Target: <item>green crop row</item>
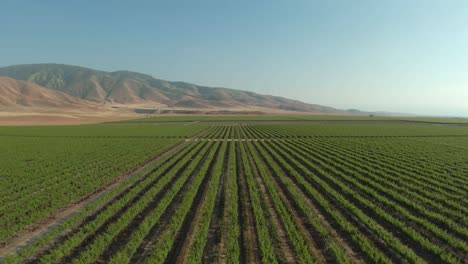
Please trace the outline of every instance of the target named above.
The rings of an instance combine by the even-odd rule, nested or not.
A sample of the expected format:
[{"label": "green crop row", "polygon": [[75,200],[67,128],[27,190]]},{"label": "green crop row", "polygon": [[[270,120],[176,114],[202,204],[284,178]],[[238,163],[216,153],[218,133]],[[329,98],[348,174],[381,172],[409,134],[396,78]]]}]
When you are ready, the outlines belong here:
[{"label": "green crop row", "polygon": [[208,183],[209,188],[208,188],[205,199],[200,204],[200,216],[197,222],[196,227],[196,231],[194,235],[194,239],[193,243],[190,247],[187,258],[189,263],[198,263],[202,262],[203,255],[207,239],[208,230],[211,222],[213,210],[214,208],[220,180],[223,172],[223,161],[225,160],[226,150],[226,143],[224,142],[221,147],[220,154],[215,158],[216,162],[213,169],[213,173],[212,177]]},{"label": "green crop row", "polygon": [[292,215],[291,208],[288,209],[284,203],[281,199],[279,195],[278,190],[273,184],[263,163],[260,162],[259,155],[252,148],[252,144],[248,144],[247,147],[250,153],[249,155],[253,157],[255,164],[259,170],[259,173],[263,180],[268,191],[272,198],[275,209],[281,217],[281,220],[285,227],[288,237],[292,244],[296,253],[297,258],[300,263],[317,263],[317,259],[310,252],[303,233],[301,232],[291,216]]},{"label": "green crop row", "polygon": [[[215,156],[220,146],[219,143],[209,154],[203,162],[204,162],[202,166],[198,172],[196,172],[196,176],[183,195],[182,199],[177,207],[168,224],[165,228],[163,232],[159,237],[154,246],[154,250],[150,252],[147,261],[151,263],[161,263],[165,260],[173,246],[175,237],[179,229],[182,227],[185,217],[191,206],[203,180],[207,177],[209,177],[211,167],[213,163],[211,162]],[[202,187],[206,189],[206,186]]]},{"label": "green crop row", "polygon": [[[356,176],[354,179],[358,180],[362,183],[372,187],[383,195],[403,204],[428,219],[448,228],[453,228],[454,231],[468,237],[468,231],[451,219],[461,219],[464,215],[459,212],[446,207],[433,201],[438,198],[433,193],[421,192],[426,196],[418,195],[415,189],[418,188],[413,188],[409,191],[401,186],[416,187],[411,184],[406,184],[406,181],[400,181],[399,184],[393,184],[395,178],[388,175],[387,169],[380,167],[380,171],[369,167],[367,163],[363,163],[360,159],[360,163],[353,161],[355,152],[346,154],[337,149],[333,151],[323,147],[321,143],[310,144],[310,141],[301,141],[293,145],[309,153],[310,149],[316,150],[310,155],[318,154],[318,158],[325,158],[334,162],[343,173],[347,173]],[[426,204],[432,207],[424,206]],[[400,173],[398,176],[403,177]],[[449,215],[451,218],[447,218]],[[346,168],[341,167],[346,166]]]},{"label": "green crop row", "polygon": [[247,184],[248,192],[250,196],[250,204],[251,204],[255,220],[255,225],[258,239],[257,240],[260,250],[263,263],[278,263],[276,255],[270,234],[269,226],[262,207],[262,200],[259,193],[258,187],[255,182],[252,168],[248,159],[247,153],[244,144],[241,143],[239,144],[241,156],[245,171],[244,172]]},{"label": "green crop row", "polygon": [[[32,128],[15,136],[0,128],[0,148],[6,155],[0,164],[5,167],[0,173],[0,236],[6,239],[29,223],[33,223],[67,206],[73,201],[94,193],[120,175],[122,179],[114,186],[93,199],[79,211],[57,223],[15,254],[5,258],[4,263],[170,263],[174,262],[199,263],[209,260],[233,263],[252,261],[264,263],[294,262],[301,263],[353,263],[358,262],[381,263],[464,263],[468,258],[468,227],[467,223],[468,163],[466,159],[468,148],[468,130],[464,127],[443,127],[423,125],[381,124],[290,124],[286,125],[224,124],[210,126],[161,126],[135,125],[102,125],[102,131],[94,127],[80,127],[74,132],[66,127]],[[177,142],[176,148],[144,166],[148,161]]]},{"label": "green crop row", "polygon": [[[380,239],[384,240],[389,246],[410,260],[418,262],[418,259],[414,252],[407,246],[401,243],[390,231],[383,228],[379,225],[375,218],[378,218],[389,223],[395,228],[400,229],[407,237],[412,239],[426,250],[439,257],[444,261],[453,262],[457,259],[449,252],[447,252],[437,245],[432,243],[426,238],[405,223],[389,214],[372,201],[368,199],[362,194],[354,190],[336,176],[348,177],[340,173],[331,161],[327,164],[317,160],[312,161],[303,159],[296,148],[292,149],[286,147],[288,154],[294,157],[295,161],[299,161],[311,177],[310,178],[313,182],[318,184],[332,197],[353,212],[353,214],[367,224],[369,228],[379,235]],[[373,198],[383,198],[374,194]],[[371,217],[366,213],[372,212]]]}]

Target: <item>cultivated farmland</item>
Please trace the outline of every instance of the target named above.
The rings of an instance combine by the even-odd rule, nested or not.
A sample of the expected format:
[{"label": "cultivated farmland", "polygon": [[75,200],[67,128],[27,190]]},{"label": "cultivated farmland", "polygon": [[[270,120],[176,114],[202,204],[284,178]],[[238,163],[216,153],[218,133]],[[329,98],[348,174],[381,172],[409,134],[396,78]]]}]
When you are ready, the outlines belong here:
[{"label": "cultivated farmland", "polygon": [[[1,128],[0,135],[2,155],[0,221],[3,260],[7,263],[463,263],[468,261],[468,127],[391,124],[243,124],[237,120],[230,125],[105,125],[70,127]],[[41,228],[41,221],[51,225],[28,241],[18,241],[19,237],[34,233],[27,228]],[[65,213],[74,204],[81,205],[76,210]]]}]

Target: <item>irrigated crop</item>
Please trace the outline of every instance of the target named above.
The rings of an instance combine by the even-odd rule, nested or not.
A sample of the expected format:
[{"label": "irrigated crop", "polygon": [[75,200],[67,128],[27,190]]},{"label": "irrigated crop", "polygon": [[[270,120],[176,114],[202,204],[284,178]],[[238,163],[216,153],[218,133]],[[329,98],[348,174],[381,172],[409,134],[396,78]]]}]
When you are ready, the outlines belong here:
[{"label": "irrigated crop", "polygon": [[[120,125],[90,126],[90,136],[83,127],[72,133],[68,128],[51,128],[48,136],[43,127],[27,131],[16,128],[18,136],[10,135],[14,129],[0,131],[1,148],[7,157],[1,161],[0,234],[5,244],[20,232],[27,232],[25,227],[68,207],[73,202],[96,192],[100,195],[86,203],[81,210],[63,219],[15,254],[4,259],[6,263],[34,262],[55,263],[285,263],[395,263],[466,263],[468,259],[468,161],[468,130],[462,127],[392,124],[265,124],[253,125],[220,123],[212,126],[182,125],[169,125],[158,132],[154,127],[136,124],[119,131]],[[60,136],[59,130],[70,132],[73,136]],[[106,137],[102,133],[111,133],[110,127],[116,128],[116,132]]]}]

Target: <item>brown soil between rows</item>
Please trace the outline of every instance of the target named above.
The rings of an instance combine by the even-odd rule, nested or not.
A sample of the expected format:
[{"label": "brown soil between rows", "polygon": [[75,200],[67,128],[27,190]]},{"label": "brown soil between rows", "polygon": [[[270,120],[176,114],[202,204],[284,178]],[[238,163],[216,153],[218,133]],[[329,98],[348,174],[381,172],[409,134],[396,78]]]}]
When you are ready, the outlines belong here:
[{"label": "brown soil between rows", "polygon": [[[464,239],[464,235],[451,228],[451,226],[437,218],[433,218],[430,213],[425,215],[426,212],[422,212],[417,209],[412,207],[404,201],[403,202],[396,198],[390,194],[378,189],[377,187],[372,190],[376,192],[381,196],[388,200],[397,204],[410,212],[413,216],[421,218],[430,219],[431,222],[442,228],[453,236],[460,239]],[[370,178],[369,173],[365,171],[361,171],[363,165],[356,164],[350,165],[342,163],[341,166],[335,166],[336,170],[343,174],[347,173],[345,167],[354,171],[358,171],[362,175]],[[421,233],[426,235],[426,236],[435,243],[443,244],[440,240],[438,240],[442,238],[436,238],[437,234],[430,234],[420,226],[416,225],[412,226]],[[404,217],[399,214],[395,214],[394,217],[403,221],[408,221]],[[360,192],[361,195],[370,200],[374,199],[368,195],[366,192]],[[392,187],[390,186],[386,186],[384,182],[379,184],[391,191]],[[349,186],[354,186],[351,188],[360,188],[348,181]],[[303,146],[296,145],[297,148],[301,149],[306,150]],[[331,160],[338,162],[338,158],[330,157]],[[380,204],[381,208],[384,208],[389,205]],[[362,183],[361,179],[357,182]],[[322,159],[321,157],[317,157],[318,159]],[[453,251],[455,252],[458,250],[454,249]],[[343,179],[344,182],[348,180]],[[426,210],[431,210],[426,208]]]},{"label": "brown soil between rows", "polygon": [[227,202],[226,197],[228,194],[228,168],[233,165],[229,163],[229,155],[232,144],[227,142],[226,149],[223,160],[223,165],[214,207],[207,237],[207,241],[204,249],[203,258],[203,262],[208,263],[225,263],[226,251],[226,241],[225,241],[227,234],[227,219],[228,215],[226,203]]},{"label": "brown soil between rows", "polygon": [[272,178],[272,183],[274,187],[277,190],[280,197],[283,202],[290,210],[291,215],[295,224],[304,236],[305,241],[310,252],[316,257],[319,262],[324,263],[326,262],[323,252],[320,251],[320,249],[314,240],[315,235],[311,230],[313,228],[307,225],[308,221],[304,213],[301,213],[299,208],[294,204],[292,199],[285,194],[283,189],[278,184],[276,177],[272,171],[270,167],[264,159],[262,159],[262,163],[264,164],[268,174],[267,178],[268,177]]},{"label": "brown soil between rows", "polygon": [[[132,219],[130,223],[115,236],[112,242],[106,249],[100,257],[98,262],[103,263],[108,263],[113,255],[121,249],[129,240],[133,232],[146,218],[151,212],[153,210],[159,206],[161,200],[179,178],[185,167],[188,163],[178,170],[168,182],[156,193],[145,207]],[[159,175],[159,179],[170,172],[173,167],[172,165]],[[145,192],[158,183],[159,182],[155,181],[147,185]],[[200,150],[191,156],[192,159],[198,154]],[[126,203],[125,209],[129,208],[131,205]],[[144,195],[142,194],[138,195],[138,199]],[[131,203],[135,203],[139,202],[138,200],[136,201],[131,201]],[[182,156],[174,165],[182,159]]]},{"label": "brown soil between rows", "polygon": [[[194,178],[199,171],[206,158],[205,158],[212,149],[213,145],[201,147],[201,150],[204,150],[203,157],[194,169],[178,191],[159,219],[158,223],[154,225],[146,236],[143,241],[139,246],[137,250],[132,257],[130,263],[143,263],[145,259],[149,256],[154,249],[156,243],[161,235],[167,231],[165,227],[170,223],[171,217],[175,212],[184,195],[186,190],[192,182]],[[184,166],[180,171],[181,175],[187,166]],[[180,237],[176,238],[174,244],[181,240]],[[204,175],[204,180],[206,179],[206,175]],[[188,165],[192,159],[186,164]]]},{"label": "brown soil between rows", "polygon": [[265,209],[267,215],[267,219],[272,223],[272,227],[275,229],[270,231],[273,235],[274,241],[274,245],[277,250],[276,254],[279,258],[282,263],[297,263],[295,253],[292,249],[284,225],[277,212],[273,204],[272,198],[267,189],[260,174],[257,163],[253,159],[251,151],[250,153],[250,148],[246,146],[247,151],[255,179],[254,179],[257,184],[258,189],[263,199],[262,199],[266,208]]},{"label": "brown soil between rows", "polygon": [[[72,216],[85,206],[98,198],[103,194],[111,190],[116,187],[129,177],[131,177],[168,153],[181,146],[187,145],[187,143],[182,140],[173,145],[128,171],[116,177],[111,181],[101,186],[91,193],[88,194],[75,201],[71,202],[69,206],[63,208],[48,217],[28,226],[18,233],[13,237],[0,246],[0,256],[6,256],[12,254],[21,248],[32,242],[36,238],[48,232],[50,228],[57,225]],[[206,132],[207,128],[193,135],[194,137]]]},{"label": "brown soil between rows", "polygon": [[[340,210],[342,214],[346,217],[349,222],[354,224],[364,236],[366,236],[373,244],[377,248],[390,259],[396,262],[400,262],[403,261],[401,256],[393,249],[381,238],[365,223],[359,220],[353,213],[349,208],[345,207],[332,196],[332,194],[328,193],[326,189],[310,177],[305,177],[304,179],[326,198],[336,208]],[[311,172],[318,177],[325,180],[327,184],[331,184],[330,188],[338,188],[329,181],[327,181],[325,176],[310,165],[305,163],[297,154],[293,153],[289,150],[283,149],[290,157],[281,156],[287,161],[293,158],[296,159]],[[304,175],[308,174],[301,169],[295,166],[293,166],[297,171]],[[309,193],[305,191],[306,195],[312,200],[316,199]],[[352,202],[354,199],[353,197],[347,196]],[[363,211],[368,215],[369,210]],[[383,229],[382,223],[378,223]]]},{"label": "brown soil between rows", "polygon": [[[420,246],[419,242],[414,239],[408,239],[410,236],[405,235],[403,230],[378,214],[375,209],[367,208],[365,204],[349,193],[342,192],[343,197],[354,204],[357,208],[361,209],[364,213],[379,223],[379,225],[390,232],[412,250],[419,256],[428,260],[437,259],[439,256],[430,251],[426,248]],[[416,223],[401,215],[392,211],[395,210],[384,203],[384,202],[376,200],[370,193],[343,177],[345,172],[345,171],[338,167],[336,169],[338,173],[334,173],[333,176],[345,183],[352,190],[358,192],[361,197],[366,200],[371,201],[378,206],[378,207],[388,211],[389,215],[401,222],[406,223],[408,227],[425,237],[434,244],[442,244],[441,239],[437,234],[429,232],[429,230],[416,224]],[[317,155],[313,160],[320,161],[315,163],[323,169],[327,169],[325,165],[318,163],[326,161],[321,157]],[[463,253],[452,247],[446,247],[459,258],[463,258]],[[334,183],[324,177],[322,178],[333,188],[338,190],[340,188]],[[400,258],[397,252],[391,250],[392,257],[396,259]],[[307,164],[303,164],[310,170],[315,169]],[[385,195],[377,190],[375,190],[380,196],[385,197]],[[395,202],[399,205],[405,208],[405,205]],[[412,210],[412,215],[415,216],[415,210]],[[299,149],[302,147],[296,146],[295,148]],[[447,229],[445,232],[449,232]]]},{"label": "brown soil between rows", "polygon": [[[219,158],[220,152],[221,144],[219,144],[214,157],[209,166],[208,175],[205,175],[206,184],[202,184],[199,189],[197,195],[192,204],[191,209],[184,220],[184,224],[178,234],[186,238],[183,242],[174,243],[172,252],[176,260],[175,263],[180,263],[184,264],[188,263],[188,254],[192,247],[195,240],[196,233],[198,232],[200,224],[201,213],[207,201],[206,198],[208,194],[208,185],[213,177],[214,169],[213,169],[217,159]],[[167,259],[171,259],[170,255]],[[217,184],[219,187],[219,182]]]},{"label": "brown soil between rows", "polygon": [[[52,250],[56,248],[62,243],[63,243],[74,234],[80,231],[80,228],[92,221],[109,206],[114,202],[120,199],[127,193],[141,182],[151,175],[157,169],[153,169],[146,173],[136,181],[126,187],[119,193],[101,207],[88,216],[76,226],[68,230],[63,233],[56,239],[55,239],[51,245],[38,252],[31,260],[32,264],[43,256],[49,254]],[[76,248],[83,248],[96,234],[100,232],[104,232],[105,228],[119,217],[132,204],[138,201],[137,198],[134,198],[124,207],[119,210],[106,221],[101,227],[97,229],[95,233],[88,237]],[[176,163],[182,159],[180,156],[173,165],[169,166],[165,171],[159,175],[140,191],[137,197],[141,197],[144,193],[148,191],[152,185],[157,183],[161,178],[163,174],[170,170],[174,165]],[[169,159],[170,160],[178,153],[174,153]],[[192,150],[195,147],[191,147]]]},{"label": "brown soil between rows", "polygon": [[5,256],[14,253],[19,248],[23,247],[37,237],[47,232],[51,227],[56,225],[60,222],[70,217],[80,209],[96,199],[104,193],[113,189],[126,179],[134,175],[139,171],[180,145],[185,143],[181,141],[172,146],[148,160],[115,178],[110,182],[100,187],[93,192],[75,201],[71,202],[69,206],[61,209],[57,212],[44,219],[25,228],[19,232],[11,239],[7,241],[3,247],[0,247],[0,256]]},{"label": "brown soil between rows", "polygon": [[259,263],[261,258],[260,258],[255,227],[255,222],[253,216],[252,208],[250,204],[250,196],[245,176],[245,169],[242,162],[240,151],[238,144],[241,144],[236,142],[236,160],[238,171],[238,187],[240,191],[239,197],[241,202],[239,205],[239,209],[241,218],[241,223],[240,223],[242,238],[242,247],[241,262],[248,263]]},{"label": "brown soil between rows", "polygon": [[[336,230],[333,220],[330,221],[329,217],[324,215],[321,210],[316,206],[308,193],[302,188],[297,184],[297,182],[290,177],[286,177],[286,179],[289,183],[297,192],[302,194],[302,195],[307,198],[303,200],[311,210],[317,215],[321,222],[329,231],[332,238],[336,242],[346,251],[347,255],[353,263],[363,263],[365,262],[362,258],[357,252],[360,252],[352,248],[353,242],[350,241],[348,237],[344,237],[340,235],[340,230],[338,226]],[[274,176],[276,182],[283,191],[287,192],[286,188],[280,184],[280,181]],[[280,167],[285,175],[287,175],[281,165]],[[284,199],[290,202],[293,200]],[[314,242],[315,246],[318,243]],[[301,217],[306,218],[305,215]],[[293,205],[293,203],[290,204]]]}]

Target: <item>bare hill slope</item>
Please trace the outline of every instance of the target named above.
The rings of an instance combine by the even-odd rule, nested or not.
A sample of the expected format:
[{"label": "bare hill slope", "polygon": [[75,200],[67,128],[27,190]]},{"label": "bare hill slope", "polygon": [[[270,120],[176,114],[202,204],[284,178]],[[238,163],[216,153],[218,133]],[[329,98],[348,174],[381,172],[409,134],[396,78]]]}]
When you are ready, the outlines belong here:
[{"label": "bare hill slope", "polygon": [[20,107],[35,108],[70,108],[74,109],[89,108],[93,109],[98,107],[98,105],[94,103],[72,96],[60,91],[56,91],[45,88],[33,83],[25,81],[20,81],[6,77],[0,77],[0,108],[16,108]]},{"label": "bare hill slope", "polygon": [[[162,107],[182,109],[211,109],[215,110],[238,109],[249,109],[254,111],[258,108],[268,111],[286,111],[307,112],[321,114],[366,114],[362,111],[358,113],[315,104],[310,104],[277,96],[256,94],[252,92],[216,87],[209,87],[183,82],[172,82],[154,78],[149,75],[133,72],[125,71],[105,72],[77,66],[58,64],[27,64],[0,68],[0,76],[5,76],[19,80],[31,82],[49,89],[62,92],[81,99],[100,104],[108,104],[150,106],[162,105]],[[54,101],[54,106],[60,103]],[[69,104],[71,99],[67,98]]]},{"label": "bare hill slope", "polygon": [[17,65],[0,68],[0,76],[6,76],[16,79],[35,83],[51,90],[60,91],[79,98],[96,103],[136,105],[145,105],[152,106],[161,104],[170,108],[197,109],[220,109],[259,108],[279,110],[318,113],[347,114],[347,111],[319,105],[306,103],[281,97],[268,95],[262,95],[246,91],[223,88],[217,88],[202,86],[184,82],[172,82],[154,78],[148,75],[127,71],[105,72],[82,67],[58,64],[32,64],[28,65]]}]

